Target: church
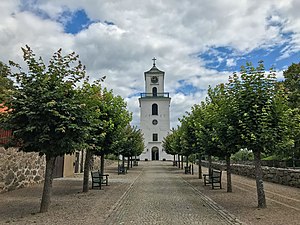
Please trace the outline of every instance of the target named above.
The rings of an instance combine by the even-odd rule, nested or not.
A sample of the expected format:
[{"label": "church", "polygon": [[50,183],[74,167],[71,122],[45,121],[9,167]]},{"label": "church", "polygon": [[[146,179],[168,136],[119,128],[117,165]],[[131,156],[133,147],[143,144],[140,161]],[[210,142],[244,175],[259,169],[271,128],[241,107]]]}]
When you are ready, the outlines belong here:
[{"label": "church", "polygon": [[145,148],[143,152],[140,156],[140,160],[171,160],[173,159],[172,155],[166,153],[162,146],[163,139],[169,134],[170,130],[170,103],[171,99],[168,92],[164,92],[164,77],[165,73],[157,68],[155,63],[156,59],[153,57],[153,64],[152,68],[148,72],[144,72],[145,84],[145,92],[141,94],[139,99],[140,113],[140,128],[144,136]]}]

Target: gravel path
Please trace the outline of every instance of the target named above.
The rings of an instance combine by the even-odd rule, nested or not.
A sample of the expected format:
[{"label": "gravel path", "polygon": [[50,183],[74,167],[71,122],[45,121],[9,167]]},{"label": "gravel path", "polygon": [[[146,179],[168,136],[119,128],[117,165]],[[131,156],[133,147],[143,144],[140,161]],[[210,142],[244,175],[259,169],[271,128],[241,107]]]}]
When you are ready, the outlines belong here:
[{"label": "gravel path", "polygon": [[[19,225],[28,224],[70,224],[74,225],[87,224],[186,224],[239,224],[242,220],[244,224],[267,225],[287,225],[295,225],[300,223],[300,189],[265,182],[268,209],[257,209],[255,181],[244,177],[233,175],[233,193],[226,193],[226,179],[223,179],[223,190],[211,190],[209,186],[204,187],[202,180],[198,179],[198,174],[192,175],[185,175],[182,170],[172,166],[172,162],[140,162],[138,167],[131,168],[126,175],[118,175],[116,171],[117,164],[109,165],[106,170],[109,175],[109,186],[104,186],[102,190],[91,190],[87,193],[82,193],[82,177],[58,179],[54,180],[52,202],[48,213],[38,214],[42,191],[42,184],[9,192],[0,195],[0,224],[15,224]],[[222,176],[226,178],[226,173]],[[235,216],[239,219],[235,221]]]}]

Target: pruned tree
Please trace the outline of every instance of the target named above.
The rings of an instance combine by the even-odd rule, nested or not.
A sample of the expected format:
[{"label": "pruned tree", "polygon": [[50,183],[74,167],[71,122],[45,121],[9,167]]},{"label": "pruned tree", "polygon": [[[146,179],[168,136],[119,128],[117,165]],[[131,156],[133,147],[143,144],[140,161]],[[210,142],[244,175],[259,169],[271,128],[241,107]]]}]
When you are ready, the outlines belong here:
[{"label": "pruned tree", "polygon": [[250,63],[247,63],[245,67],[242,67],[240,77],[236,74],[230,79],[229,84],[231,89],[231,93],[236,100],[239,123],[241,135],[241,146],[248,149],[252,150],[254,154],[255,170],[257,191],[258,203],[258,207],[262,208],[266,207],[266,201],[263,183],[263,174],[261,166],[261,154],[264,152],[270,152],[277,148],[279,143],[285,140],[286,130],[287,126],[285,118],[286,113],[283,109],[285,104],[284,100],[280,95],[276,86],[276,73],[271,69],[269,73],[266,73],[262,62],[259,62],[259,66],[255,67]]},{"label": "pruned tree", "polygon": [[103,121],[103,127],[101,128],[105,133],[104,137],[98,145],[102,147],[95,153],[101,156],[101,160],[100,171],[103,175],[104,171],[104,159],[105,155],[110,153],[114,153],[113,143],[117,141],[122,130],[124,128],[129,124],[132,119],[132,115],[127,109],[127,104],[121,96],[115,96],[112,90],[108,91],[105,87],[102,93],[102,104],[100,105],[100,109],[102,112],[100,119]]},{"label": "pruned tree", "polygon": [[293,161],[293,166],[295,166],[295,158],[300,159],[300,143],[299,122],[300,100],[300,61],[298,64],[294,63],[288,67],[289,68],[285,71],[283,73],[285,79],[283,83],[285,88],[285,90],[287,93],[289,105],[291,109],[290,115],[290,127],[291,135],[293,135],[293,143],[291,149],[290,154],[285,154],[285,156],[292,157]]},{"label": "pruned tree", "polygon": [[104,112],[101,109],[101,105],[104,104],[102,96],[102,88],[100,83],[106,78],[104,77],[99,80],[91,84],[86,80],[83,85],[78,91],[78,93],[81,97],[82,101],[82,105],[83,105],[85,109],[84,114],[82,117],[83,119],[82,126],[85,130],[85,144],[81,147],[84,147],[86,151],[84,166],[83,187],[83,192],[88,192],[89,188],[89,174],[91,166],[91,160],[94,154],[102,150],[101,145],[105,136],[105,131],[103,128],[106,124],[107,121],[102,121],[101,117]]},{"label": "pruned tree", "polygon": [[100,173],[104,174],[104,156],[109,153],[113,153],[113,145],[118,141],[121,130],[131,121],[131,114],[127,111],[125,101],[119,96],[114,96],[112,90],[108,91],[106,88],[102,88],[100,84],[104,79],[104,77],[92,84],[85,82],[83,86],[79,92],[85,107],[84,123],[83,125],[86,131],[85,139],[86,153],[86,157],[84,167],[83,192],[88,192],[89,174],[93,155],[101,156]]},{"label": "pruned tree", "polygon": [[[12,92],[14,88],[13,83],[13,81],[8,77],[10,74],[10,69],[7,65],[0,61],[0,104],[1,104],[7,100],[8,97],[12,95]],[[1,108],[1,105],[0,106]]]},{"label": "pruned tree", "polygon": [[162,146],[166,153],[169,154],[173,155],[173,165],[176,165],[176,154],[179,154],[175,151],[174,144],[174,140],[176,133],[175,135],[176,130],[173,128],[171,132],[165,137],[164,138],[162,144]]},{"label": "pruned tree", "polygon": [[231,91],[228,85],[223,84],[219,84],[214,88],[209,88],[208,92],[208,96],[210,104],[212,105],[214,109],[211,113],[213,114],[214,120],[212,124],[214,132],[213,132],[216,145],[217,144],[216,148],[221,150],[217,153],[226,159],[227,185],[227,192],[232,192],[231,171],[231,164],[230,159],[231,155],[239,151],[240,147],[241,138],[239,128],[239,120],[237,112],[237,108],[234,96],[229,92]]},{"label": "pruned tree", "polygon": [[13,62],[9,62],[13,72],[10,74],[16,81],[16,89],[9,100],[5,104],[10,111],[6,123],[13,131],[13,139],[12,144],[18,144],[20,151],[31,152],[37,152],[41,155],[45,155],[46,159],[46,168],[44,185],[42,198],[40,212],[46,212],[49,208],[52,190],[53,172],[56,157],[72,153],[81,146],[84,140],[85,131],[81,127],[82,116],[84,108],[80,103],[80,99],[75,89],[75,85],[85,77],[85,68],[79,60],[79,56],[74,53],[68,54],[64,56],[61,49],[54,53],[47,66],[40,57],[38,60],[30,47],[26,46],[23,50],[23,58],[27,66],[25,71],[17,64]]},{"label": "pruned tree", "polygon": [[[129,161],[131,157],[140,155],[144,150],[145,146],[144,145],[144,140],[142,132],[134,126],[127,125],[127,126],[123,128],[119,134],[118,139],[114,143],[112,147],[114,150],[114,154],[116,154],[119,158],[119,155],[122,155],[123,159],[125,158],[123,157],[128,157],[128,162],[127,166],[129,169]],[[122,162],[123,166],[124,166],[124,159]]]}]

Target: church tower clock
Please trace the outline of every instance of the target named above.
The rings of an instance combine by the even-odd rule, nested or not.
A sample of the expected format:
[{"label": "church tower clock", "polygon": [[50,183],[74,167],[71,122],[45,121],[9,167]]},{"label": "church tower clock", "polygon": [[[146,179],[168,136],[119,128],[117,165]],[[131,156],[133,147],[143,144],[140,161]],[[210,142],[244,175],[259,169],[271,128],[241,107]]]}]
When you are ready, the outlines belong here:
[{"label": "church tower clock", "polygon": [[140,128],[144,136],[145,147],[144,151],[140,156],[140,160],[172,160],[172,156],[166,153],[162,147],[162,143],[163,139],[167,136],[170,130],[170,103],[171,99],[168,92],[164,92],[164,77],[165,73],[157,68],[155,63],[156,59],[153,57],[153,66],[148,72],[144,72],[145,84],[145,93],[141,93],[139,100],[140,112]]}]

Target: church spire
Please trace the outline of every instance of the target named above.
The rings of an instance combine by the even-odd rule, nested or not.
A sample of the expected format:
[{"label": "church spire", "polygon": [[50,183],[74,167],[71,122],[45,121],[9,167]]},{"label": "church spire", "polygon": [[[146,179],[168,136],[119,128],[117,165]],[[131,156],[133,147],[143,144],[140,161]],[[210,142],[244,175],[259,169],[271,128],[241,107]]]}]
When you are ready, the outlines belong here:
[{"label": "church spire", "polygon": [[155,64],[156,58],[155,57],[151,60],[153,60],[153,66],[157,65]]}]

